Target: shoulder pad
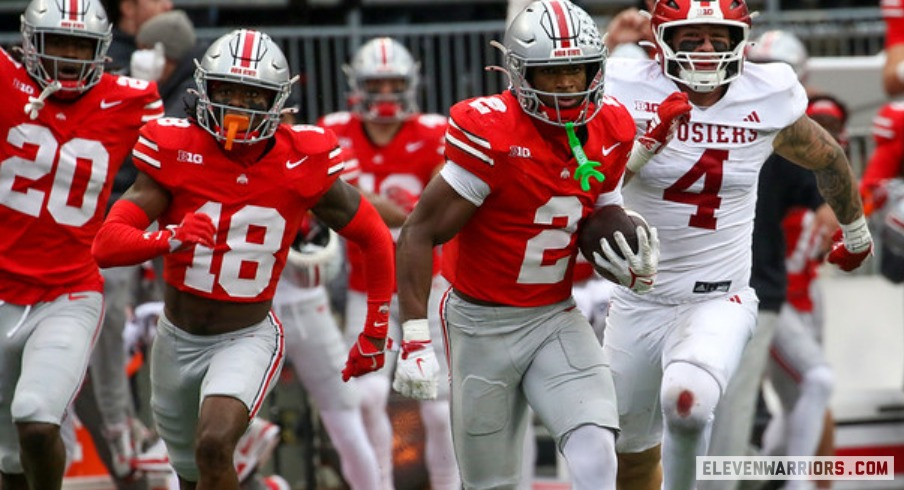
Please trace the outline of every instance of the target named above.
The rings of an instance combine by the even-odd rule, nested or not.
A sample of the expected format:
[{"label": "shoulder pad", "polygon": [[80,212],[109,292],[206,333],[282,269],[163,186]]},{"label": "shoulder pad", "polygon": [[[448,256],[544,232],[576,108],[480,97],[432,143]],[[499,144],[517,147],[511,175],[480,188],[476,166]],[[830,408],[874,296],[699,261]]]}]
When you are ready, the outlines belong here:
[{"label": "shoulder pad", "polygon": [[445,116],[437,114],[420,114],[417,118],[417,122],[419,125],[431,128],[440,127],[445,127],[447,124],[447,119]]},{"label": "shoulder pad", "polygon": [[623,142],[629,142],[633,141],[636,135],[636,126],[632,116],[625,106],[620,102],[614,98],[608,96],[604,96],[601,101],[602,107],[597,117],[602,119],[605,129],[616,141]]},{"label": "shoulder pad", "polygon": [[328,153],[335,149],[339,146],[337,137],[332,130],[320,126],[305,124],[291,125],[293,126],[281,125],[280,128],[285,128],[292,140],[293,147],[298,151],[308,155],[314,155]]},{"label": "shoulder pad", "polygon": [[345,124],[351,120],[352,116],[351,112],[345,111],[341,111],[328,114],[324,116],[318,121],[317,126],[332,126],[336,125]]}]

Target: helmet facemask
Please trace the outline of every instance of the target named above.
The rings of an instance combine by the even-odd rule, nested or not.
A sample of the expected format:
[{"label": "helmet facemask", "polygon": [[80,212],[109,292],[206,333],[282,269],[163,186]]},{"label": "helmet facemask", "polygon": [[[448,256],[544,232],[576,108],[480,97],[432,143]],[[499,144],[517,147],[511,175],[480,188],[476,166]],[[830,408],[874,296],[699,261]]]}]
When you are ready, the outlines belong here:
[{"label": "helmet facemask", "polygon": [[[603,76],[602,64],[592,63],[580,64],[586,75],[587,86],[585,90],[570,93],[550,92],[535,88],[532,82],[531,70],[544,66],[562,66],[544,63],[531,65],[513,56],[509,52],[506,56],[506,65],[512,81],[512,86],[520,105],[528,114],[545,122],[558,126],[564,126],[569,122],[579,125],[585,124],[595,117],[601,107],[600,100],[602,96]],[[574,99],[579,99],[577,103],[569,102]],[[573,66],[573,64],[567,64],[563,66]]]},{"label": "helmet facemask", "polygon": [[[384,37],[374,39],[364,44],[355,54],[350,64],[342,67],[348,78],[350,90],[348,100],[350,109],[366,121],[389,123],[403,121],[419,111],[416,100],[420,65],[414,61],[407,49],[397,41]],[[384,90],[385,86],[390,86],[393,90]]]},{"label": "helmet facemask", "polygon": [[[298,77],[290,78],[287,60],[280,49],[266,34],[247,30],[237,30],[215,41],[205,54],[201,62],[196,61],[195,82],[199,93],[196,114],[198,124],[223,143],[228,151],[234,143],[253,144],[272,137],[280,122],[282,110],[290,94],[291,86]],[[258,107],[243,107],[212,100],[211,95],[221,83],[235,84],[239,88],[243,86],[259,88],[271,94],[266,104]]]},{"label": "helmet facemask", "polygon": [[715,52],[698,52],[694,49],[700,44],[689,42],[683,42],[677,46],[672,46],[672,39],[676,30],[683,25],[697,25],[691,22],[676,22],[660,28],[656,33],[657,38],[663,60],[665,75],[679,83],[686,85],[695,91],[704,93],[711,92],[720,86],[728,83],[739,77],[743,69],[743,60],[746,43],[748,27],[742,24],[713,24],[728,26],[731,40],[730,44],[714,43]]},{"label": "helmet facemask", "polygon": [[[57,98],[76,98],[99,82],[103,73],[106,54],[112,39],[112,28],[98,0],[85,0],[73,2],[58,0],[33,0],[26,9],[21,18],[23,61],[28,72],[43,90],[59,81],[59,87],[53,90]],[[48,48],[53,51],[60,47],[82,44],[89,45],[88,56],[78,58],[49,54]],[[74,51],[60,49],[67,54]]]}]

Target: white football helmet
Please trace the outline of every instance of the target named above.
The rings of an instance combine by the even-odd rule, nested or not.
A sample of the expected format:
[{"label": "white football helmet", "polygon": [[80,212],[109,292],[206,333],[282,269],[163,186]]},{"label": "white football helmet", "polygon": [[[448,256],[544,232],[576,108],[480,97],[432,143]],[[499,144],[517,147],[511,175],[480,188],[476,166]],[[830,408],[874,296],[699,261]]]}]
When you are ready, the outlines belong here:
[{"label": "white football helmet", "polygon": [[[86,91],[98,83],[102,77],[106,54],[112,39],[112,27],[100,0],[31,0],[21,17],[21,30],[23,37],[24,63],[28,72],[43,89],[55,82],[59,81],[60,87],[57,96],[74,97]],[[90,39],[95,45],[93,57],[87,60],[54,56],[45,53],[45,39],[46,35],[56,35]],[[77,70],[77,76],[73,77],[65,72]]]},{"label": "white football helmet", "polygon": [[[279,47],[267,34],[255,30],[239,29],[223,36],[213,42],[200,61],[195,60],[196,68],[194,77],[198,93],[198,100],[196,113],[198,124],[220,141],[227,141],[227,129],[224,124],[224,118],[227,113],[236,113],[248,118],[248,122],[231,140],[240,143],[255,143],[273,136],[278,126],[282,109],[290,94],[291,87],[298,77],[291,77],[288,61]],[[210,100],[210,82],[216,81],[237,83],[262,88],[273,92],[272,104],[265,110],[258,110],[216,103]]]},{"label": "white football helmet", "polygon": [[[386,37],[379,37],[366,42],[354,55],[350,63],[343,66],[350,87],[349,102],[350,108],[366,120],[381,122],[391,122],[403,120],[417,112],[416,93],[419,82],[419,63],[415,62],[408,50],[399,41]],[[404,81],[404,88],[401,92],[383,93],[368,90],[367,81],[383,79],[399,79]]]},{"label": "white football helmet", "polygon": [[791,66],[801,83],[806,79],[808,58],[808,51],[799,38],[789,31],[779,30],[771,30],[763,33],[753,42],[747,52],[747,60],[755,62],[783,62]]},{"label": "white football helmet", "polygon": [[[679,83],[686,85],[696,92],[711,92],[717,87],[732,81],[742,73],[751,20],[745,0],[714,0],[703,2],[696,0],[658,0],[653,9],[651,22],[664,74]],[[722,25],[729,28],[732,43],[727,51],[707,53],[677,50],[670,44],[674,29],[682,26],[703,24]]]},{"label": "white football helmet", "polygon": [[[603,73],[607,52],[594,21],[585,11],[567,0],[543,0],[533,2],[522,10],[507,27],[502,45],[494,43],[504,54],[504,70],[509,76],[512,90],[525,112],[534,117],[554,125],[563,126],[569,122],[579,125],[586,124],[598,113],[603,90]],[[530,79],[530,68],[557,65],[583,65],[587,73],[587,87],[583,92],[565,94],[539,91],[532,86]],[[559,106],[559,98],[573,98],[577,96],[584,98],[576,108]],[[554,104],[548,106],[541,101],[540,96],[553,100]]]}]

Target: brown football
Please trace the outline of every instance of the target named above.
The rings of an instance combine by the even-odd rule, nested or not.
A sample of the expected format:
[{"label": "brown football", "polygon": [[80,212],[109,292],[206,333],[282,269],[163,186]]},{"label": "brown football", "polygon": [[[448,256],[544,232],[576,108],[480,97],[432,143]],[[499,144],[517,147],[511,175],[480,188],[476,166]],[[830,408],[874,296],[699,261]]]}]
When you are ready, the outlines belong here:
[{"label": "brown football", "polygon": [[617,279],[607,271],[596,266],[594,261],[593,252],[597,252],[603,255],[600,243],[600,239],[606,239],[617,254],[623,256],[614,238],[615,231],[621,231],[634,252],[638,253],[638,241],[636,233],[637,226],[643,226],[648,229],[647,225],[639,215],[633,212],[627,212],[623,207],[616,205],[608,205],[595,209],[581,224],[579,231],[578,243],[580,251],[586,260],[594,265],[594,269],[603,277],[613,282],[618,283]]}]

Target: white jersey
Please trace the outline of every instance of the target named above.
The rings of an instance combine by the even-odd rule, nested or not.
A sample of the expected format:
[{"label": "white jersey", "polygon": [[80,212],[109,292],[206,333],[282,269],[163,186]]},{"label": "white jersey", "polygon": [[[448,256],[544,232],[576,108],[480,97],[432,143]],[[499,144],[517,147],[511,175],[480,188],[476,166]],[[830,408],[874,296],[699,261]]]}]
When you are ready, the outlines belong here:
[{"label": "white jersey", "polygon": [[[673,140],[640,171],[623,189],[625,206],[638,212],[659,231],[661,251],[656,287],[647,297],[663,303],[680,303],[705,299],[709,293],[733,293],[748,287],[752,258],[752,234],[759,170],[773,150],[772,143],[779,131],[793,123],[804,114],[807,103],[806,94],[790,67],[782,63],[759,64],[747,63],[742,75],[730,84],[723,98],[708,108],[693,107],[689,122],[679,127]],[[679,88],[674,82],[662,75],[659,63],[651,60],[612,58],[607,61],[605,91],[626,106],[636,121],[638,134],[643,133],[661,101]]]}]

